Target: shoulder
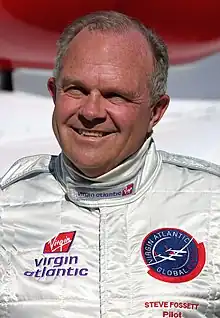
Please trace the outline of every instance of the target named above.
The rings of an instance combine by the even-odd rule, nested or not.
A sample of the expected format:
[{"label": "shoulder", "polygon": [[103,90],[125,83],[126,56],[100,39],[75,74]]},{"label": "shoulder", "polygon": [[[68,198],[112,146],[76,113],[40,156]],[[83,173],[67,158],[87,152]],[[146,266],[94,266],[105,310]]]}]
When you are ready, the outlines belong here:
[{"label": "shoulder", "polygon": [[190,193],[215,193],[219,196],[220,192],[220,166],[216,164],[207,161],[192,157],[170,153],[163,151],[158,151],[158,154],[162,163],[159,175],[157,180],[156,187],[157,191],[169,191],[173,192],[177,191],[181,192]]},{"label": "shoulder", "polygon": [[211,162],[197,158],[188,156],[180,155],[159,150],[158,153],[161,158],[162,164],[163,175],[165,175],[167,181],[167,178],[171,177],[173,183],[178,182],[177,179],[181,180],[185,182],[189,182],[198,183],[199,186],[201,186],[202,179],[205,187],[210,187],[214,186],[217,189],[220,185],[220,165],[215,164]]},{"label": "shoulder", "polygon": [[50,173],[53,171],[55,162],[56,156],[46,155],[33,155],[35,156],[30,156],[21,158],[16,161],[9,169],[5,174],[0,180],[0,189],[4,189],[17,182],[23,180],[27,178],[30,178],[40,174]]},{"label": "shoulder", "polygon": [[213,175],[220,177],[220,165],[215,164],[208,161],[193,157],[170,153],[163,151],[159,150],[158,152],[160,155],[164,164],[167,164],[172,167],[176,167],[185,168],[189,170],[198,171],[202,173]]}]

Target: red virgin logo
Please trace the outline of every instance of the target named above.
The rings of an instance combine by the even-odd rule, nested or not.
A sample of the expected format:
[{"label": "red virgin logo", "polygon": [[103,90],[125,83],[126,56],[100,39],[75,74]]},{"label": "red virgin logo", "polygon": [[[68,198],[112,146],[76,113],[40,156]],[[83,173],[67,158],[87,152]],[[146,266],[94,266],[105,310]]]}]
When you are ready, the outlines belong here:
[{"label": "red virgin logo", "polygon": [[72,231],[70,232],[66,232],[60,233],[52,238],[45,244],[43,253],[64,253],[68,252],[73,241],[75,237],[76,231]]},{"label": "red virgin logo", "polygon": [[132,194],[133,190],[134,183],[133,185],[133,183],[128,185],[123,189],[122,194],[122,196],[124,196]]}]

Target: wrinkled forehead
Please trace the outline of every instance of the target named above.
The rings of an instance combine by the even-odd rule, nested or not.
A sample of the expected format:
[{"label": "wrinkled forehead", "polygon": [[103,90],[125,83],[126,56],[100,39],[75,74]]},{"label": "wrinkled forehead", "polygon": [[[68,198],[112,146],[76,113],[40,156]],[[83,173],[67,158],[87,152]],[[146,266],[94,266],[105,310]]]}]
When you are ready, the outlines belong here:
[{"label": "wrinkled forehead", "polygon": [[117,80],[117,78],[124,79],[126,86],[129,83],[146,81],[146,77],[150,77],[154,69],[153,57],[149,46],[144,36],[134,29],[120,34],[110,31],[106,31],[102,32],[97,30],[91,31],[84,29],[72,40],[66,54],[63,59],[63,67],[61,73],[65,76],[71,77],[71,75],[75,76],[78,78],[83,77],[100,81],[104,81],[112,79]]}]

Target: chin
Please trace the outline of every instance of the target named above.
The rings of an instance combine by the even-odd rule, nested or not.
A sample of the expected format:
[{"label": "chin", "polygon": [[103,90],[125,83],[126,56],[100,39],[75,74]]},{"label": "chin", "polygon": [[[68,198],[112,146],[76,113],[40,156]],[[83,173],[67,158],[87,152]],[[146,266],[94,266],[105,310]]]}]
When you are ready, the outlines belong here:
[{"label": "chin", "polygon": [[101,162],[89,160],[88,161],[84,158],[83,162],[82,160],[75,163],[76,168],[80,171],[85,175],[89,177],[97,177],[102,175],[109,171],[111,168],[108,163],[104,164]]},{"label": "chin", "polygon": [[90,178],[95,178],[105,174],[105,170],[100,169],[100,167],[94,168],[90,166],[91,167],[79,166],[76,168],[84,175]]}]

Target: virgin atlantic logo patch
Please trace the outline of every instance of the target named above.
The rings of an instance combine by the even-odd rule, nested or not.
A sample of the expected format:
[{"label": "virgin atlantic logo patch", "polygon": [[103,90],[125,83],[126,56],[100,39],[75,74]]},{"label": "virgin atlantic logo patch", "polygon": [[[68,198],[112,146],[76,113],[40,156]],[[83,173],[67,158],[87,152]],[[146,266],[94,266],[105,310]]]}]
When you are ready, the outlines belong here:
[{"label": "virgin atlantic logo patch", "polygon": [[69,232],[63,232],[56,235],[44,244],[43,254],[48,254],[42,256],[40,252],[40,257],[36,257],[33,261],[34,265],[23,273],[25,276],[32,277],[37,280],[44,281],[50,281],[55,279],[59,277],[74,277],[79,276],[84,277],[88,275],[89,270],[86,265],[82,265],[79,257],[77,252],[73,253],[75,251],[70,251],[71,254],[68,253],[75,237],[77,231],[73,231]]},{"label": "virgin atlantic logo patch", "polygon": [[143,239],[141,250],[144,261],[149,269],[148,274],[161,281],[172,283],[180,283],[189,281],[198,276],[204,267],[206,255],[205,248],[203,243],[199,243],[189,234],[181,229],[171,228],[161,228],[151,232]]},{"label": "virgin atlantic logo patch", "polygon": [[73,241],[75,237],[76,231],[71,231],[73,232],[62,232],[55,236],[47,242],[45,244],[44,248],[43,253],[66,253],[68,252]]},{"label": "virgin atlantic logo patch", "polygon": [[122,194],[122,196],[126,196],[132,194],[134,185],[133,183],[132,183],[128,185],[123,189]]}]

